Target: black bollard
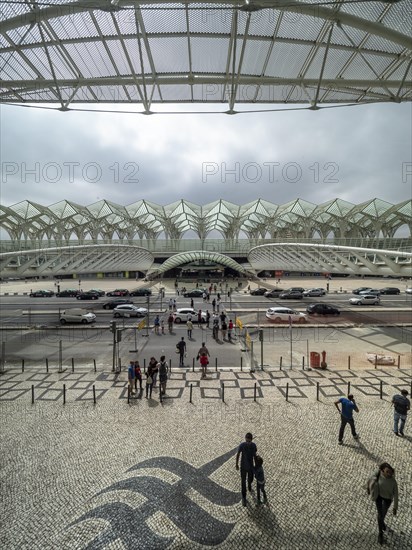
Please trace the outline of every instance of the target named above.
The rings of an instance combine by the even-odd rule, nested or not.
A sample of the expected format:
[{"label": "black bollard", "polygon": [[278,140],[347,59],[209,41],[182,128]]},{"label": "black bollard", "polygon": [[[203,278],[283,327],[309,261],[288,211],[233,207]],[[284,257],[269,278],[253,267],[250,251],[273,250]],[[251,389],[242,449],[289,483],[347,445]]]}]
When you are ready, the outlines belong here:
[{"label": "black bollard", "polygon": [[128,385],[127,390],[127,403],[130,404],[130,385]]},{"label": "black bollard", "polygon": [[282,370],[282,361],[283,359],[281,355],[280,360],[280,370]]},{"label": "black bollard", "polygon": [[302,370],[305,370],[305,358],[306,357],[302,356]]},{"label": "black bollard", "polygon": [[397,368],[400,369],[400,355],[398,355],[397,362]]},{"label": "black bollard", "polygon": [[352,357],[348,356],[348,370],[352,369],[351,368],[351,358]]},{"label": "black bollard", "polygon": [[48,374],[49,370],[48,358],[45,359],[46,363],[46,371]]},{"label": "black bollard", "polygon": [[317,382],[317,393],[316,391],[317,395],[317,401],[319,401],[319,391],[320,389],[319,382]]},{"label": "black bollard", "polygon": [[254,388],[254,401],[256,402],[257,387],[257,383],[255,381]]},{"label": "black bollard", "polygon": [[195,366],[195,358],[193,358],[192,363],[192,372],[194,372]]},{"label": "black bollard", "polygon": [[22,373],[24,373],[24,368],[25,364],[24,359],[22,359]]},{"label": "black bollard", "polygon": [[193,384],[190,384],[190,395],[189,402],[192,403],[192,396]]},{"label": "black bollard", "polygon": [[243,370],[243,356],[241,356],[240,361],[240,366],[242,372]]},{"label": "black bollard", "polygon": [[351,394],[350,393],[350,385],[351,385],[350,381],[348,381],[347,386],[347,395]]},{"label": "black bollard", "polygon": [[383,382],[384,381],[380,380],[380,399],[383,399]]},{"label": "black bollard", "polygon": [[74,373],[74,358],[71,358],[72,369],[72,373]]},{"label": "black bollard", "polygon": [[222,391],[222,402],[225,402],[224,395],[224,382],[221,383]]},{"label": "black bollard", "polygon": [[33,405],[35,400],[34,389],[34,385],[31,386],[32,403]]},{"label": "black bollard", "polygon": [[217,373],[218,368],[217,367],[217,356],[215,359],[215,370]]},{"label": "black bollard", "polygon": [[376,354],[375,357],[375,363],[374,368],[377,369],[377,363],[378,359]]},{"label": "black bollard", "polygon": [[96,394],[95,385],[93,385],[93,399],[95,405],[96,403]]},{"label": "black bollard", "polygon": [[63,406],[66,402],[66,384],[63,384]]},{"label": "black bollard", "polygon": [[93,360],[94,364],[94,372],[96,373],[97,372],[96,367],[96,360],[95,359]]},{"label": "black bollard", "polygon": [[286,383],[286,401],[288,401],[289,384],[290,383]]}]

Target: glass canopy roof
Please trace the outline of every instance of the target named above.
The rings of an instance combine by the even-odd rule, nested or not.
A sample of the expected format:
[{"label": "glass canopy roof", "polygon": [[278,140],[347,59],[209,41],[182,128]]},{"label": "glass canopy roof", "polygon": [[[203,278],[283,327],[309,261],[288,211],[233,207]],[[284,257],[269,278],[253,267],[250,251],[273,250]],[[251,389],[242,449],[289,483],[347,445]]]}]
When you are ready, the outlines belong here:
[{"label": "glass canopy roof", "polygon": [[214,110],[231,114],[249,109],[252,104],[293,104],[315,109],[326,105],[411,101],[412,58],[410,28],[412,2],[408,0],[358,1],[266,0],[186,1],[174,3],[157,0],[39,0],[35,2],[16,0],[2,0],[0,29],[1,101],[8,103],[52,103],[62,110],[67,110],[80,103],[120,103],[134,105],[134,111],[151,114],[155,104],[191,103],[222,105]]}]

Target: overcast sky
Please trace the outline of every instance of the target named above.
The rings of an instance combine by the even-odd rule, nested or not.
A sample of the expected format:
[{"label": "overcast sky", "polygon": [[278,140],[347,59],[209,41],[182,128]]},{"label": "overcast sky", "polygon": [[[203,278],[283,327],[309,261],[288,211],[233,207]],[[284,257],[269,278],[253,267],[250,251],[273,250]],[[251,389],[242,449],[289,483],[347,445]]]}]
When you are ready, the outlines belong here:
[{"label": "overcast sky", "polygon": [[[134,115],[85,112],[64,112],[9,106],[1,106],[1,202],[7,206],[27,199],[47,206],[64,199],[85,205],[104,199],[123,205],[144,199],[163,205],[182,199],[203,205],[221,198],[237,204],[244,204],[261,198],[279,205],[300,198],[316,204],[338,197],[356,204],[377,197],[394,204],[412,197],[412,105],[404,103],[348,107],[314,111],[259,113],[230,116],[222,114]],[[179,109],[174,106],[168,106],[167,111]],[[163,107],[154,107],[159,112]]]}]

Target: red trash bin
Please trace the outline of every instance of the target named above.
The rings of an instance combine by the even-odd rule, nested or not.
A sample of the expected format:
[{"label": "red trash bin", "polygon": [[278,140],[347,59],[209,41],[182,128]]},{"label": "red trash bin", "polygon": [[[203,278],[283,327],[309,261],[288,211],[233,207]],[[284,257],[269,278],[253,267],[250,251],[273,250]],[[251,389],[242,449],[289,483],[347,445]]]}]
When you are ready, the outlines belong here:
[{"label": "red trash bin", "polygon": [[317,352],[310,352],[310,367],[313,368],[320,368],[320,354]]}]

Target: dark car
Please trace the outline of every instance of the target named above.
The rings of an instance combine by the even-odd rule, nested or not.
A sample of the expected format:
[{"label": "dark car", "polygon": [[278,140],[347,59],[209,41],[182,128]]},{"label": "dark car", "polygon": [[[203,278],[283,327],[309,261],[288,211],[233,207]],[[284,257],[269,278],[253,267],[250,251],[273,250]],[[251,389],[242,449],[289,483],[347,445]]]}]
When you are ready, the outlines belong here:
[{"label": "dark car", "polygon": [[292,288],[288,289],[288,291],[301,292],[303,295],[303,292],[306,290],[302,287],[291,287]]},{"label": "dark car", "polygon": [[129,291],[126,289],[116,289],[112,291],[106,293],[106,296],[112,297],[116,297],[119,296],[119,297],[123,296],[127,296],[129,295]]},{"label": "dark car", "polygon": [[381,292],[380,289],[374,289],[370,288],[364,291],[362,291],[357,295],[361,296],[367,294],[372,294],[378,296],[382,293]]},{"label": "dark car", "polygon": [[192,297],[202,297],[204,292],[204,290],[202,289],[193,289],[193,290],[185,292],[183,295],[185,298]]},{"label": "dark car", "polygon": [[145,288],[139,288],[129,292],[129,295],[132,296],[148,296],[152,295],[152,293],[151,289]]},{"label": "dark car", "polygon": [[76,297],[79,292],[77,289],[66,289],[65,290],[61,290],[61,291],[56,293],[56,296],[59,297]]},{"label": "dark car", "polygon": [[102,309],[113,309],[120,305],[125,304],[130,304],[134,303],[130,300],[126,298],[118,298],[105,303],[102,307],[104,308]]},{"label": "dark car", "polygon": [[261,287],[250,291],[250,295],[257,296],[262,296],[266,293],[268,289]]},{"label": "dark car", "polygon": [[317,303],[315,304],[310,304],[306,309],[307,313],[311,314],[312,315],[316,314],[317,315],[340,315],[340,310],[335,307],[328,304],[322,303]]},{"label": "dark car", "polygon": [[293,289],[286,291],[281,293],[279,296],[280,299],[301,299],[303,298],[303,294],[301,291],[297,290],[291,290]]},{"label": "dark car", "polygon": [[92,289],[89,291],[97,294],[100,296],[105,296],[105,291],[104,291],[100,289]]},{"label": "dark car", "polygon": [[76,297],[77,300],[96,300],[99,298],[99,294],[95,293],[96,292],[86,291],[88,292],[83,292],[79,293]]},{"label": "dark car", "polygon": [[371,287],[360,287],[358,288],[353,290],[352,293],[353,294],[357,295],[361,292],[368,290]]},{"label": "dark car", "polygon": [[32,292],[28,295],[31,297],[50,297],[54,296],[54,292],[49,290],[37,290]]},{"label": "dark car", "polygon": [[400,293],[400,289],[396,287],[385,287],[381,289],[380,290],[380,294],[383,295],[399,295]]},{"label": "dark car", "polygon": [[278,296],[286,290],[282,289],[276,288],[278,289],[273,289],[268,291],[264,293],[264,296],[267,298],[273,298],[280,297]]}]

